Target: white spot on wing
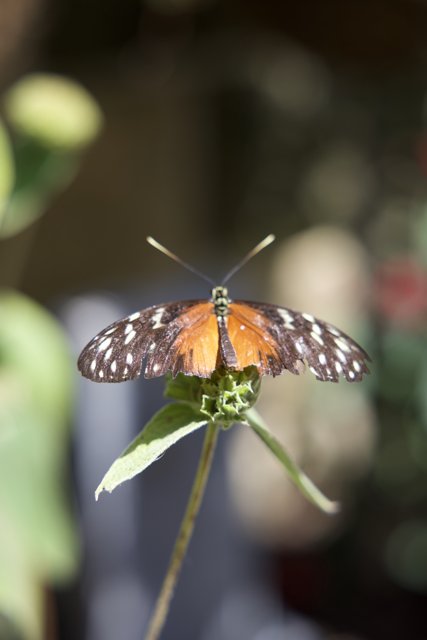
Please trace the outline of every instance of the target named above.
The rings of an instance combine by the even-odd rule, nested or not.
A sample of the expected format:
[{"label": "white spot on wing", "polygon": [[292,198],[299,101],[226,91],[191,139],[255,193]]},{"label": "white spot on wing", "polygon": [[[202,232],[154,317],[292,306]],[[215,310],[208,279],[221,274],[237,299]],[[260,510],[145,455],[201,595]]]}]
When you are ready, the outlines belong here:
[{"label": "white spot on wing", "polygon": [[351,369],[348,374],[351,379],[354,379],[355,378],[355,374]]},{"label": "white spot on wing", "polygon": [[161,320],[164,311],[164,307],[160,307],[160,308],[156,310],[152,317],[152,329],[156,329],[160,328],[164,326]]},{"label": "white spot on wing", "polygon": [[116,372],[117,366],[116,360],[115,360],[111,363],[110,368],[113,373],[115,373]]},{"label": "white spot on wing", "polygon": [[304,350],[303,346],[300,342],[296,342],[295,345],[296,348],[299,353],[302,354]]},{"label": "white spot on wing", "polygon": [[339,359],[342,363],[346,364],[347,362],[346,356],[344,354],[341,350],[337,348],[336,351],[337,354]]},{"label": "white spot on wing", "polygon": [[335,368],[338,373],[341,373],[342,371],[342,367],[340,363],[339,362],[335,362]]},{"label": "white spot on wing", "polygon": [[303,313],[302,316],[303,318],[312,323],[316,322],[315,321],[315,318],[310,314],[306,313]]},{"label": "white spot on wing", "polygon": [[130,365],[132,364],[133,360],[133,355],[130,353],[128,353],[126,357],[126,363]]},{"label": "white spot on wing", "polygon": [[149,350],[150,352],[154,350],[156,345],[156,343],[154,342],[149,346]]},{"label": "white spot on wing", "polygon": [[349,346],[345,340],[341,338],[335,338],[334,340],[336,344],[341,350],[349,352],[350,351],[350,347]]},{"label": "white spot on wing", "polygon": [[313,331],[310,334],[314,340],[316,340],[319,344],[323,346],[324,345],[324,341],[323,340],[318,334]]},{"label": "white spot on wing", "polygon": [[295,329],[294,325],[293,324],[294,320],[294,316],[290,314],[287,310],[279,308],[278,312],[282,319],[283,319],[285,328],[290,329]]},{"label": "white spot on wing", "polygon": [[134,338],[136,334],[136,333],[133,329],[127,336],[124,343],[126,345],[130,343]]},{"label": "white spot on wing", "polygon": [[328,325],[328,331],[332,334],[338,337],[342,334],[334,327],[330,325]]},{"label": "white spot on wing", "polygon": [[104,360],[107,360],[111,357],[112,353],[112,347],[110,347],[106,352],[104,358]]},{"label": "white spot on wing", "polygon": [[159,370],[160,366],[157,362],[153,367],[153,371],[156,372]]},{"label": "white spot on wing", "polygon": [[112,340],[111,338],[107,338],[103,340],[99,346],[99,350],[101,351],[106,350],[109,346]]},{"label": "white spot on wing", "polygon": [[353,367],[355,370],[355,371],[359,372],[361,371],[361,367],[358,361],[354,360],[353,361]]},{"label": "white spot on wing", "polygon": [[96,367],[96,359],[93,359],[90,366],[91,371],[94,372]]},{"label": "white spot on wing", "polygon": [[318,357],[320,364],[325,365],[327,361],[326,357],[324,353],[320,353]]},{"label": "white spot on wing", "polygon": [[104,373],[101,369],[99,372],[99,377],[102,378],[104,377]]},{"label": "white spot on wing", "polygon": [[246,326],[242,324],[240,326],[240,330],[245,330],[246,328]]},{"label": "white spot on wing", "polygon": [[126,336],[130,331],[134,330],[133,329],[133,325],[132,323],[128,323],[126,326],[124,332]]},{"label": "white spot on wing", "polygon": [[115,331],[116,331],[117,327],[116,325],[114,326],[104,333],[104,335],[109,335]]},{"label": "white spot on wing", "polygon": [[129,316],[128,319],[129,321],[133,321],[139,318],[140,316],[140,312],[136,312]]}]

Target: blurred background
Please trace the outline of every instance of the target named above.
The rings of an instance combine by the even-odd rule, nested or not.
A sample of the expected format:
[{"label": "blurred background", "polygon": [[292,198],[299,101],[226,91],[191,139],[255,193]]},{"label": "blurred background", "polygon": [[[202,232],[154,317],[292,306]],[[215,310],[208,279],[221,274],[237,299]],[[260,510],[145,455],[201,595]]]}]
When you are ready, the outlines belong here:
[{"label": "blurred background", "polygon": [[280,466],[247,429],[239,425],[222,435],[210,483],[164,633],[163,640],[420,640],[426,638],[427,544],[427,133],[427,4],[423,0],[317,1],[221,0],[18,0],[0,3],[0,640],[141,639],[161,582],[195,471],[203,434],[197,433],[180,443],[141,476],[95,503],[93,493],[107,468],[162,403],[163,380],[140,380],[121,385],[97,385],[78,377],[75,362],[85,343],[106,324],[145,306],[176,299],[208,296],[205,285],[144,243],[148,233],[209,275],[218,279],[257,242],[272,231],[279,239],[233,279],[229,286],[233,297],[274,302],[323,317],[359,340],[372,356],[372,375],[359,385],[318,383],[311,374],[264,381],[259,408],[270,427],[325,494],[343,502],[339,517],[323,516],[293,489]]}]

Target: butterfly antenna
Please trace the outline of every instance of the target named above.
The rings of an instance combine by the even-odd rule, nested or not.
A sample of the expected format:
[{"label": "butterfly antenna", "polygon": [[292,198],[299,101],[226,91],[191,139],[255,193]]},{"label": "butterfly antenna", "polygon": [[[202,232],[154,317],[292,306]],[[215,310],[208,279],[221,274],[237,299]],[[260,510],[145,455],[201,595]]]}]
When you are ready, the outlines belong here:
[{"label": "butterfly antenna", "polygon": [[146,241],[152,246],[185,268],[201,278],[208,282],[213,286],[215,286],[214,281],[181,259],[173,253],[150,236],[147,236]]},{"label": "butterfly antenna", "polygon": [[223,285],[230,280],[233,275],[238,271],[251,259],[275,240],[274,234],[270,234],[254,247],[242,260],[229,271],[222,281]]}]

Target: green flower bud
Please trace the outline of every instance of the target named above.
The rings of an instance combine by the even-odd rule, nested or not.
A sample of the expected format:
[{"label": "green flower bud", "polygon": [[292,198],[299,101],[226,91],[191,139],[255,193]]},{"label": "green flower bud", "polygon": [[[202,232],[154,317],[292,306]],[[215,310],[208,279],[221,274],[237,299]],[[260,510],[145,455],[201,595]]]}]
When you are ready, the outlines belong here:
[{"label": "green flower bud", "polygon": [[242,371],[228,371],[224,369],[217,369],[210,378],[199,378],[195,376],[185,376],[181,373],[175,378],[170,377],[167,384],[165,395],[170,398],[197,405],[200,412],[210,421],[222,424],[224,428],[229,427],[235,422],[241,422],[245,420],[245,412],[253,406],[257,400],[261,384],[260,378],[256,367],[248,367]]},{"label": "green flower bud", "polygon": [[249,367],[242,371],[234,372],[220,369],[214,372],[211,378],[203,381],[201,386],[202,400],[200,412],[214,422],[221,423],[225,429],[234,423],[245,419],[245,412],[255,404],[260,390],[260,378],[256,367]]},{"label": "green flower bud", "polygon": [[208,379],[180,374],[175,378],[169,378],[165,395],[179,401],[188,402],[197,406],[201,414],[205,416],[207,420],[222,424],[224,428],[231,426],[235,422],[245,420],[245,412],[255,404],[260,390],[260,378],[256,367],[249,367],[244,370],[235,372],[223,369],[219,369]]}]

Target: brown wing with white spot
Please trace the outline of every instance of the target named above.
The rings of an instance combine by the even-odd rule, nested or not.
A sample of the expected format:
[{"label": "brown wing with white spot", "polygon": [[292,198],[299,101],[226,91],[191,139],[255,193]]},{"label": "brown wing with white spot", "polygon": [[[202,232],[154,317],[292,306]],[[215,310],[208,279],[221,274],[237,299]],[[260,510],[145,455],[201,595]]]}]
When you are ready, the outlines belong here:
[{"label": "brown wing with white spot", "polygon": [[[227,318],[227,326],[228,334],[236,355],[237,364],[235,368],[241,370],[252,365],[256,366],[261,375],[279,375],[284,369],[283,363],[285,355],[284,347],[279,344],[271,334],[269,330],[271,320],[257,309],[252,307],[252,303],[236,303],[229,304],[229,314]],[[287,359],[289,363],[296,359],[287,354]]]},{"label": "brown wing with white spot", "polygon": [[252,364],[258,367],[260,374],[278,375],[286,370],[299,374],[302,362],[306,362],[318,380],[338,382],[340,375],[350,382],[360,381],[369,371],[367,364],[370,358],[366,351],[347,335],[328,323],[319,320],[308,314],[269,304],[241,301],[230,303],[230,313],[228,325],[228,331],[238,359],[239,369]]},{"label": "brown wing with white spot", "polygon": [[[205,338],[194,359],[195,349],[192,354],[185,351],[189,342],[188,338],[192,330],[200,332],[200,327],[212,316],[214,320],[213,305],[205,301],[191,300],[153,306],[131,315],[110,325],[93,338],[83,350],[78,359],[78,368],[83,375],[93,381],[100,382],[119,382],[139,377],[145,360],[144,376],[149,378],[164,375],[168,370],[175,374],[181,371],[189,374],[202,375],[195,372],[211,363],[211,354],[215,340],[208,343]],[[195,360],[195,367],[190,366]]]},{"label": "brown wing with white spot", "polygon": [[144,376],[149,378],[170,372],[175,376],[181,372],[187,375],[193,375],[205,378],[209,377],[221,363],[218,326],[212,303],[206,301],[192,307],[185,311],[174,321],[171,333],[158,345],[159,349],[154,352],[152,358],[148,359]]}]

